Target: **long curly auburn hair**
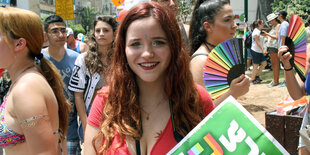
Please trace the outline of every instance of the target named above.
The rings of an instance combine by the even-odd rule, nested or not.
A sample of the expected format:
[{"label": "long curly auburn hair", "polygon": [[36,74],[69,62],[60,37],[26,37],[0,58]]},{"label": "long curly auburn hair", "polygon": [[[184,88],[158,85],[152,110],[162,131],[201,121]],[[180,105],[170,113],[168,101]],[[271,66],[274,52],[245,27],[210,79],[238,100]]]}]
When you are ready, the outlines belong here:
[{"label": "long curly auburn hair", "polygon": [[189,68],[189,57],[184,48],[181,36],[181,32],[177,20],[170,11],[170,9],[155,2],[148,3],[141,3],[132,8],[122,20],[116,35],[115,46],[115,51],[111,67],[109,93],[103,110],[102,123],[100,127],[98,135],[92,141],[94,148],[98,154],[107,153],[111,148],[112,141],[116,137],[115,132],[119,133],[122,139],[120,143],[117,147],[123,145],[123,141],[126,135],[138,140],[142,137],[141,124],[141,114],[139,102],[139,91],[135,74],[131,69],[128,64],[125,52],[127,30],[131,23],[137,20],[149,17],[156,19],[160,24],[167,36],[171,53],[171,58],[170,63],[166,71],[165,84],[165,92],[173,103],[173,107],[174,121],[176,130],[180,135],[184,136],[202,120],[203,116],[203,110],[201,101]]}]

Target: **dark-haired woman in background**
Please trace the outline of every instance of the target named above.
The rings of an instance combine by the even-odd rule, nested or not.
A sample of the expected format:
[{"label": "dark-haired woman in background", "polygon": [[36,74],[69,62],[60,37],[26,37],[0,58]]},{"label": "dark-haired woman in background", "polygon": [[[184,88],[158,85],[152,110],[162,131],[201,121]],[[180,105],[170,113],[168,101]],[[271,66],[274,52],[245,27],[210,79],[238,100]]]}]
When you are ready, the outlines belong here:
[{"label": "dark-haired woman in background", "polygon": [[253,67],[251,79],[253,84],[257,84],[261,83],[262,79],[259,77],[260,73],[264,70],[267,64],[267,62],[265,56],[267,54],[267,50],[264,46],[264,36],[266,36],[266,34],[265,33],[261,33],[264,26],[264,21],[259,19],[253,23],[254,29],[252,35],[252,40],[251,53],[253,61]]},{"label": "dark-haired woman in background", "polygon": [[94,29],[92,34],[88,42],[89,51],[81,54],[77,57],[71,78],[69,84],[69,89],[74,92],[76,106],[79,117],[81,121],[82,128],[79,126],[79,133],[82,143],[83,141],[83,131],[85,131],[87,117],[90,110],[93,99],[96,94],[97,90],[101,89],[102,86],[106,85],[106,79],[108,67],[110,66],[113,53],[113,44],[118,23],[116,21],[113,17],[109,16],[98,16],[94,22]]},{"label": "dark-haired woman in background", "polygon": [[[190,68],[195,82],[204,87],[203,74],[203,69],[208,55],[214,47],[226,40],[230,39],[234,37],[237,26],[234,20],[234,16],[233,11],[227,0],[198,0],[195,6],[191,23],[190,28],[190,33],[189,37],[190,41],[190,53],[191,57]],[[230,86],[230,90],[220,97],[214,101],[215,106],[219,105],[226,98],[231,95],[236,98],[243,95],[248,92],[250,83],[249,79],[246,75],[242,75],[237,78],[233,80]]]}]

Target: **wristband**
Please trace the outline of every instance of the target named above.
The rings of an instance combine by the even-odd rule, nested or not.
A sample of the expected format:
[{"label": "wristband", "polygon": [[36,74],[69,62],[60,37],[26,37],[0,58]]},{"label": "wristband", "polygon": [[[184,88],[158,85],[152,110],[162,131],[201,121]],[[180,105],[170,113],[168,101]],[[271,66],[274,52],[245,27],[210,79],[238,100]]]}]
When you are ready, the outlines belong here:
[{"label": "wristband", "polygon": [[285,71],[290,71],[294,68],[292,67],[288,69],[284,68]]}]

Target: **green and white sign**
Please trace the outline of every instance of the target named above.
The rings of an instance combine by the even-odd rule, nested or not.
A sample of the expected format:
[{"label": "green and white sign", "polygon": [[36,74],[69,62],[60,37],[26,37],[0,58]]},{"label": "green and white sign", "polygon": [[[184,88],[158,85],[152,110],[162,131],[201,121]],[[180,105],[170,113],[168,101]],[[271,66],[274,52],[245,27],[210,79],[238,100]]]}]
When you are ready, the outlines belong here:
[{"label": "green and white sign", "polygon": [[272,136],[249,112],[232,97],[230,96],[216,108],[205,118],[178,144],[170,151],[169,150],[168,155],[197,155],[201,154],[205,155],[220,155],[225,154],[243,155],[247,154],[252,155],[276,155],[289,154]]}]

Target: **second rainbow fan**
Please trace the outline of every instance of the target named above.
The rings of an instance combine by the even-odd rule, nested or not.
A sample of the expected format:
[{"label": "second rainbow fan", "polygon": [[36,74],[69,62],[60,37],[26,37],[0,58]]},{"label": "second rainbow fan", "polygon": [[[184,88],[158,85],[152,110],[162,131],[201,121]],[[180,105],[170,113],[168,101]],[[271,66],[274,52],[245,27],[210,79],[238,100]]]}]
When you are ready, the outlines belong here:
[{"label": "second rainbow fan", "polygon": [[291,65],[295,68],[295,70],[303,81],[305,81],[305,73],[306,59],[307,37],[306,39],[305,25],[300,17],[297,15],[292,14],[290,20],[287,36],[285,39],[285,45],[287,45],[289,49],[289,51],[292,55],[293,56],[291,60],[290,61]]},{"label": "second rainbow fan", "polygon": [[245,73],[244,69],[242,48],[242,41],[235,38],[225,41],[214,48],[210,53],[207,58],[203,71],[203,77],[205,86],[211,96],[212,99],[216,99],[228,91],[231,81],[236,78]]}]

